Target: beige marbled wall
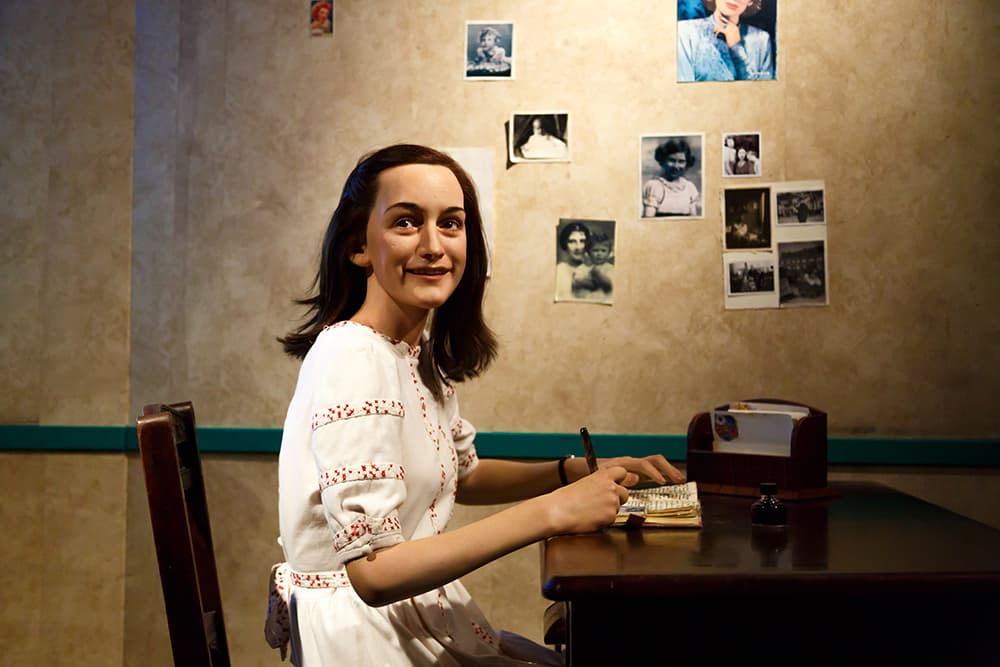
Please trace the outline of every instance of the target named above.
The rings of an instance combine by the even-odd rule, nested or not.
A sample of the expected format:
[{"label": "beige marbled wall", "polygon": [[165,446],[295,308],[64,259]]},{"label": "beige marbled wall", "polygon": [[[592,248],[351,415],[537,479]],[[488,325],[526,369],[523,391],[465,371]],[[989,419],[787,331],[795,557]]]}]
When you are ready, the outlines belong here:
[{"label": "beige marbled wall", "polygon": [[0,590],[4,591],[0,614],[0,666],[45,665],[56,667],[104,667],[123,664],[125,590],[122,575],[125,570],[126,527],[126,460],[118,454],[38,453],[4,452],[0,454],[0,520],[5,527],[4,539],[0,541]]},{"label": "beige marbled wall", "polygon": [[[298,314],[289,301],[309,285],[321,235],[344,178],[360,153],[396,140],[496,149],[496,255],[487,308],[504,348],[488,376],[461,389],[465,414],[483,431],[575,430],[583,414],[596,432],[681,433],[693,411],[732,398],[765,393],[803,400],[828,410],[833,434],[998,437],[993,405],[1000,354],[995,196],[1000,176],[994,109],[1000,99],[996,13],[991,0],[928,4],[780,1],[779,82],[675,85],[673,3],[564,0],[548,2],[339,0],[333,39],[308,39],[301,17],[282,1],[97,0],[83,4],[14,0],[0,3],[0,221],[6,242],[0,250],[0,423],[123,424],[149,401],[193,399],[202,425],[280,426],[296,371],[274,342]],[[137,465],[122,455],[0,454],[0,517],[18,528],[0,544],[0,562],[15,563],[0,579],[8,603],[0,627],[4,664],[168,665],[165,628]],[[761,130],[767,180],[826,179],[831,306],[812,310],[729,312],[722,310],[721,221],[713,208],[702,221],[644,222],[637,220],[639,134],[703,131],[711,147],[724,130]],[[263,576],[274,555],[275,463],[267,457],[211,457],[207,467],[227,614],[237,664],[272,664],[275,658],[259,641]],[[560,216],[618,220],[617,302],[612,308],[552,303],[554,227]],[[498,625],[540,637],[536,550],[532,547],[469,576],[469,588]],[[842,475],[879,479],[1000,527],[993,471],[858,469]],[[573,117],[573,164],[506,166],[503,125],[513,110],[566,109]],[[466,19],[505,18],[517,22],[517,81],[464,82],[459,61]],[[719,199],[718,150],[707,151],[706,203]],[[460,524],[480,516],[475,508],[455,517]]]},{"label": "beige marbled wall", "polygon": [[[991,118],[1000,86],[996,70],[982,67],[998,50],[989,1],[930,4],[913,13],[910,2],[816,3],[781,1],[778,82],[675,84],[675,25],[660,3],[549,2],[337,2],[335,37],[306,39],[299,17],[278,0],[256,3],[156,3],[170,29],[139,32],[140,73],[145,52],[170,52],[173,80],[142,95],[137,125],[162,144],[136,154],[137,202],[142,174],[171,162],[173,178],[153,185],[171,210],[136,210],[135,289],[161,294],[171,306],[165,313],[135,310],[131,412],[151,397],[193,398],[205,425],[279,426],[295,379],[295,364],[283,358],[274,340],[297,320],[290,301],[309,287],[321,235],[347,173],[361,152],[405,139],[442,146],[491,146],[496,152],[496,254],[487,310],[502,342],[501,358],[486,376],[461,388],[464,412],[484,431],[562,431],[578,427],[581,414],[597,432],[681,433],[694,412],[735,397],[783,396],[825,408],[835,435],[995,437],[999,432],[991,415],[1000,355],[996,216],[992,201],[1000,171],[988,156],[1000,149]],[[760,129],[765,153],[763,181],[826,179],[830,307],[728,312],[723,309],[718,138],[724,130]],[[639,134],[704,131],[707,141],[704,221],[637,220]],[[554,226],[561,216],[618,220],[615,306],[553,304]],[[504,125],[513,110],[564,109],[572,113],[573,163],[506,165]],[[504,18],[516,21],[516,81],[465,82],[460,65],[465,19]],[[173,254],[171,267],[145,270],[142,233]],[[157,384],[158,369],[170,369],[173,385]]]},{"label": "beige marbled wall", "polygon": [[5,244],[0,256],[0,295],[4,316],[0,322],[0,365],[5,380],[0,385],[0,423],[57,424],[120,424],[126,421],[129,355],[129,300],[134,42],[132,2],[124,0],[102,0],[93,3],[5,2],[0,10],[0,104],[4,121],[0,129],[0,174],[5,200],[0,212]]}]

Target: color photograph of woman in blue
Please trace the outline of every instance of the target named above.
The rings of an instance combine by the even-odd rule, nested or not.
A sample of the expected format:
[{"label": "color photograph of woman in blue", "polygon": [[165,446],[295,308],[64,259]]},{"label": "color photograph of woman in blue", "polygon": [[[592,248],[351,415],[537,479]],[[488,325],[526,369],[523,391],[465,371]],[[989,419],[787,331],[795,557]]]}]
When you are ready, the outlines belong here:
[{"label": "color photograph of woman in blue", "polygon": [[[775,0],[761,0],[703,0],[699,3],[688,1],[678,3],[678,45],[677,82],[752,80],[773,80],[776,75],[774,48]],[[759,14],[755,21],[747,21]]]}]

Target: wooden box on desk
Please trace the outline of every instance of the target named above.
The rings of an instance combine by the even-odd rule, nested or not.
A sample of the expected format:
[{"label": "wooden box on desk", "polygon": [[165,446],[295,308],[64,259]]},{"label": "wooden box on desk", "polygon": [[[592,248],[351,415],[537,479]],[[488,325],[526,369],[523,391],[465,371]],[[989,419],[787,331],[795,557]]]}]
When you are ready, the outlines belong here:
[{"label": "wooden box on desk", "polygon": [[[758,496],[760,482],[773,482],[777,484],[779,498],[791,500],[802,500],[836,495],[827,484],[827,416],[825,412],[799,403],[773,399],[752,399],[752,403],[776,403],[797,405],[808,409],[808,415],[796,420],[792,428],[790,456],[782,456],[721,452],[714,451],[712,417],[710,412],[697,413],[689,424],[687,440],[687,478],[697,482],[699,492],[747,496]],[[722,406],[716,410],[725,410],[730,406]]]}]

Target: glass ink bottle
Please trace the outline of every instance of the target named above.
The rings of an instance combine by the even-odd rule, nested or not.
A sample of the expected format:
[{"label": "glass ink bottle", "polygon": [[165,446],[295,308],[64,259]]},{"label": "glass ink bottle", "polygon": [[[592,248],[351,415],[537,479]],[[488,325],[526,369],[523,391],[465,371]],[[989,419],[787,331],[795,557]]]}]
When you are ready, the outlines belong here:
[{"label": "glass ink bottle", "polygon": [[777,497],[777,484],[763,481],[760,485],[760,498],[751,505],[751,525],[756,526],[779,527],[787,526],[787,508]]}]

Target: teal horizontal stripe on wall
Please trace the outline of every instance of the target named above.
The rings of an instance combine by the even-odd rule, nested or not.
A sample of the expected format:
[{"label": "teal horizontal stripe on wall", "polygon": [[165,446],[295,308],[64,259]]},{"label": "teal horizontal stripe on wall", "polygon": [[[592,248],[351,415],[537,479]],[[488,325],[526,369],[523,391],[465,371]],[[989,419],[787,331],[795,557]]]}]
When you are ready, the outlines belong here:
[{"label": "teal horizontal stripe on wall", "polygon": [[[847,438],[831,437],[828,441],[828,461],[835,464],[1000,466],[1000,439],[890,438]],[[0,451],[18,451],[133,452],[138,450],[135,427],[122,426],[66,426],[0,425]],[[583,455],[579,437],[574,433],[479,432],[476,440],[478,453],[483,457],[552,459],[568,454]],[[213,427],[198,427],[199,445],[203,452],[275,454],[280,449],[281,429]],[[595,448],[599,456],[645,455],[659,453],[674,461],[686,461],[686,435],[592,434]]]}]

